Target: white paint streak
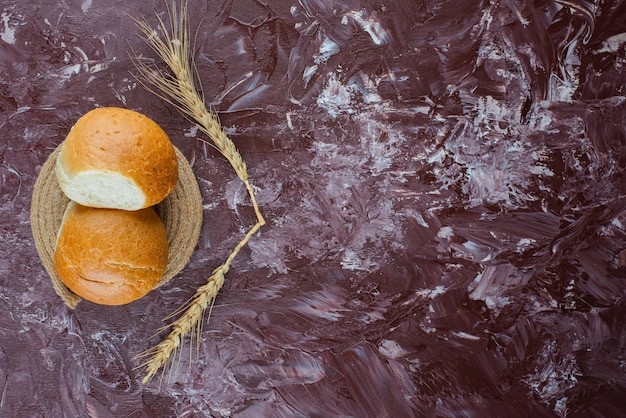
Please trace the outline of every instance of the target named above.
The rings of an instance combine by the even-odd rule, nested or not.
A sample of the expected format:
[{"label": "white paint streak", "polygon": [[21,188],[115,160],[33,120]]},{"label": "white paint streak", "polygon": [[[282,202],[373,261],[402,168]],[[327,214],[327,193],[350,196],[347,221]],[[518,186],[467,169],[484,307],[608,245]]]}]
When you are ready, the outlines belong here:
[{"label": "white paint streak", "polygon": [[438,238],[450,240],[453,236],[454,238],[454,233],[452,228],[448,226],[445,226],[440,229],[437,235]]},{"label": "white paint streak", "polygon": [[84,0],[81,6],[81,9],[83,13],[86,13],[90,8],[92,4],[92,0]]},{"label": "white paint streak", "polygon": [[354,110],[351,107],[351,89],[340,82],[335,74],[331,73],[329,76],[325,89],[319,94],[317,101],[318,106],[327,110],[327,111],[333,118],[342,113],[353,113]]},{"label": "white paint streak", "polygon": [[618,51],[622,46],[622,45],[626,44],[626,33],[619,33],[621,34],[614,35],[610,37],[602,43],[602,48],[596,51],[595,54],[605,53],[606,52],[610,53],[614,53]]},{"label": "white paint streak", "polygon": [[10,25],[10,21],[11,15],[4,11],[1,16],[3,28],[0,31],[0,36],[2,40],[10,44],[15,44],[16,40],[15,35],[15,28]]},{"label": "white paint streak", "polygon": [[375,44],[380,45],[389,44],[391,37],[375,16],[371,15],[365,10],[358,11],[351,11],[344,16],[342,20],[342,24],[347,24],[351,19],[360,27],[369,34]]},{"label": "white paint streak", "polygon": [[189,131],[184,133],[184,136],[188,138],[196,138],[198,134],[199,129],[197,125],[193,125],[195,126],[190,127]]},{"label": "white paint streak", "polygon": [[307,86],[313,76],[317,73],[318,67],[318,65],[311,65],[313,66],[308,66],[304,69],[303,74],[303,80],[305,84],[305,86]]},{"label": "white paint streak", "polygon": [[320,46],[319,50],[319,54],[317,54],[313,57],[315,64],[323,64],[327,62],[332,56],[338,53],[340,49],[339,45],[327,37],[324,40]]},{"label": "white paint streak", "polygon": [[343,269],[351,271],[364,271],[368,272],[375,271],[381,266],[375,261],[370,259],[366,259],[362,257],[355,251],[351,249],[346,249],[340,263]]},{"label": "white paint streak", "polygon": [[407,352],[396,342],[392,340],[383,339],[378,347],[378,351],[384,356],[388,358],[394,359],[401,358],[407,355]]}]

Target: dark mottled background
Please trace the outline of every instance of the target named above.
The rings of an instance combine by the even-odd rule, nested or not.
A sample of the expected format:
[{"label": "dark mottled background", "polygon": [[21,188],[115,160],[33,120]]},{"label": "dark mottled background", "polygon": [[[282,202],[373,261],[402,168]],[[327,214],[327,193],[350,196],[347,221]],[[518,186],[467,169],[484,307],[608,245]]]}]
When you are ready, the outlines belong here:
[{"label": "dark mottled background", "polygon": [[[141,385],[134,356],[154,343],[163,318],[194,293],[255,220],[245,189],[223,158],[200,142],[195,127],[140,86],[131,74],[130,50],[150,60],[155,58],[138,36],[129,14],[156,23],[154,12],[167,19],[163,1],[42,0],[20,1],[0,0],[0,254],[0,416],[85,417],[413,417],[613,417],[626,415],[626,97],[626,1],[573,0],[429,1],[373,0],[190,1],[196,61],[207,101],[219,111],[222,122],[244,157],[268,223],[236,260],[202,335],[202,343],[191,364],[185,348],[169,383]],[[190,265],[173,281],[134,304],[104,308],[84,301],[72,312],[57,297],[35,251],[29,225],[29,208],[34,181],[43,162],[81,115],[96,106],[122,106],[141,111],[160,123],[193,165],[205,202],[203,233]]]}]

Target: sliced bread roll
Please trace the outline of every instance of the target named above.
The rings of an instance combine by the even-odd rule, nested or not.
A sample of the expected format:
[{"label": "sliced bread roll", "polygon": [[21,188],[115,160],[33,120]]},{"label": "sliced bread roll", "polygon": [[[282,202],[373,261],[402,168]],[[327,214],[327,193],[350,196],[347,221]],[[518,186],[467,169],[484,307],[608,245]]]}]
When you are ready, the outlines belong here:
[{"label": "sliced bread roll", "polygon": [[174,148],[167,134],[153,121],[141,113],[121,108],[107,107],[92,110],[81,117],[72,128],[62,145],[55,167],[57,179],[61,189],[72,200],[85,206],[131,210],[143,209],[161,202],[175,187],[178,177],[178,164]]},{"label": "sliced bread roll", "polygon": [[166,269],[168,258],[168,242],[164,224],[152,208],[131,211],[86,207],[70,201],[65,213],[57,238],[57,244],[53,259],[55,269],[60,280],[71,290],[79,296],[94,303],[109,305],[120,305],[129,303],[142,297],[154,288]]}]

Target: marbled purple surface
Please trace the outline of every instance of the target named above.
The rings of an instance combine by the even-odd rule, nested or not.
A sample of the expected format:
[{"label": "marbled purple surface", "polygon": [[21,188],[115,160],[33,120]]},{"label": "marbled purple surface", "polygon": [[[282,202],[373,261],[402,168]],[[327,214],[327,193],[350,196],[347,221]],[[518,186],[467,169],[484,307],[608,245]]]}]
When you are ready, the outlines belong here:
[{"label": "marbled purple surface", "polygon": [[[154,12],[166,19],[163,1],[0,1],[0,254],[0,417],[411,417],[614,417],[626,415],[626,97],[626,1],[374,1],[368,0],[190,1],[196,61],[206,97],[244,157],[267,224],[235,261],[203,333],[199,352],[184,349],[169,382],[141,385],[134,357],[154,343],[163,318],[180,306],[224,259],[255,220],[246,192],[224,159],[198,141],[195,127],[136,82],[128,52],[155,58],[138,36],[129,14],[156,23]],[[56,295],[35,251],[29,221],[30,193],[41,165],[79,117],[96,106],[121,106],[141,111],[159,123],[192,163],[205,203],[203,232],[191,263],[176,279],[139,301],[122,307],[105,307],[83,302],[71,312]]]}]

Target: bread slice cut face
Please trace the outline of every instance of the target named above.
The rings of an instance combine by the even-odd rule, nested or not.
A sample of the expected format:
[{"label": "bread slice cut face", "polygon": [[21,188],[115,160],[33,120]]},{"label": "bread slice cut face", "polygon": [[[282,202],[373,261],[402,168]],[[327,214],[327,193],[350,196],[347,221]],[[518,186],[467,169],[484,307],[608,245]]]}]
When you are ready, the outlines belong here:
[{"label": "bread slice cut face", "polygon": [[92,170],[80,172],[71,178],[65,171],[61,164],[57,163],[56,168],[58,181],[62,190],[72,200],[87,206],[102,208],[112,208],[128,210],[137,210],[146,207],[146,196],[133,179],[114,172],[102,170]]}]

